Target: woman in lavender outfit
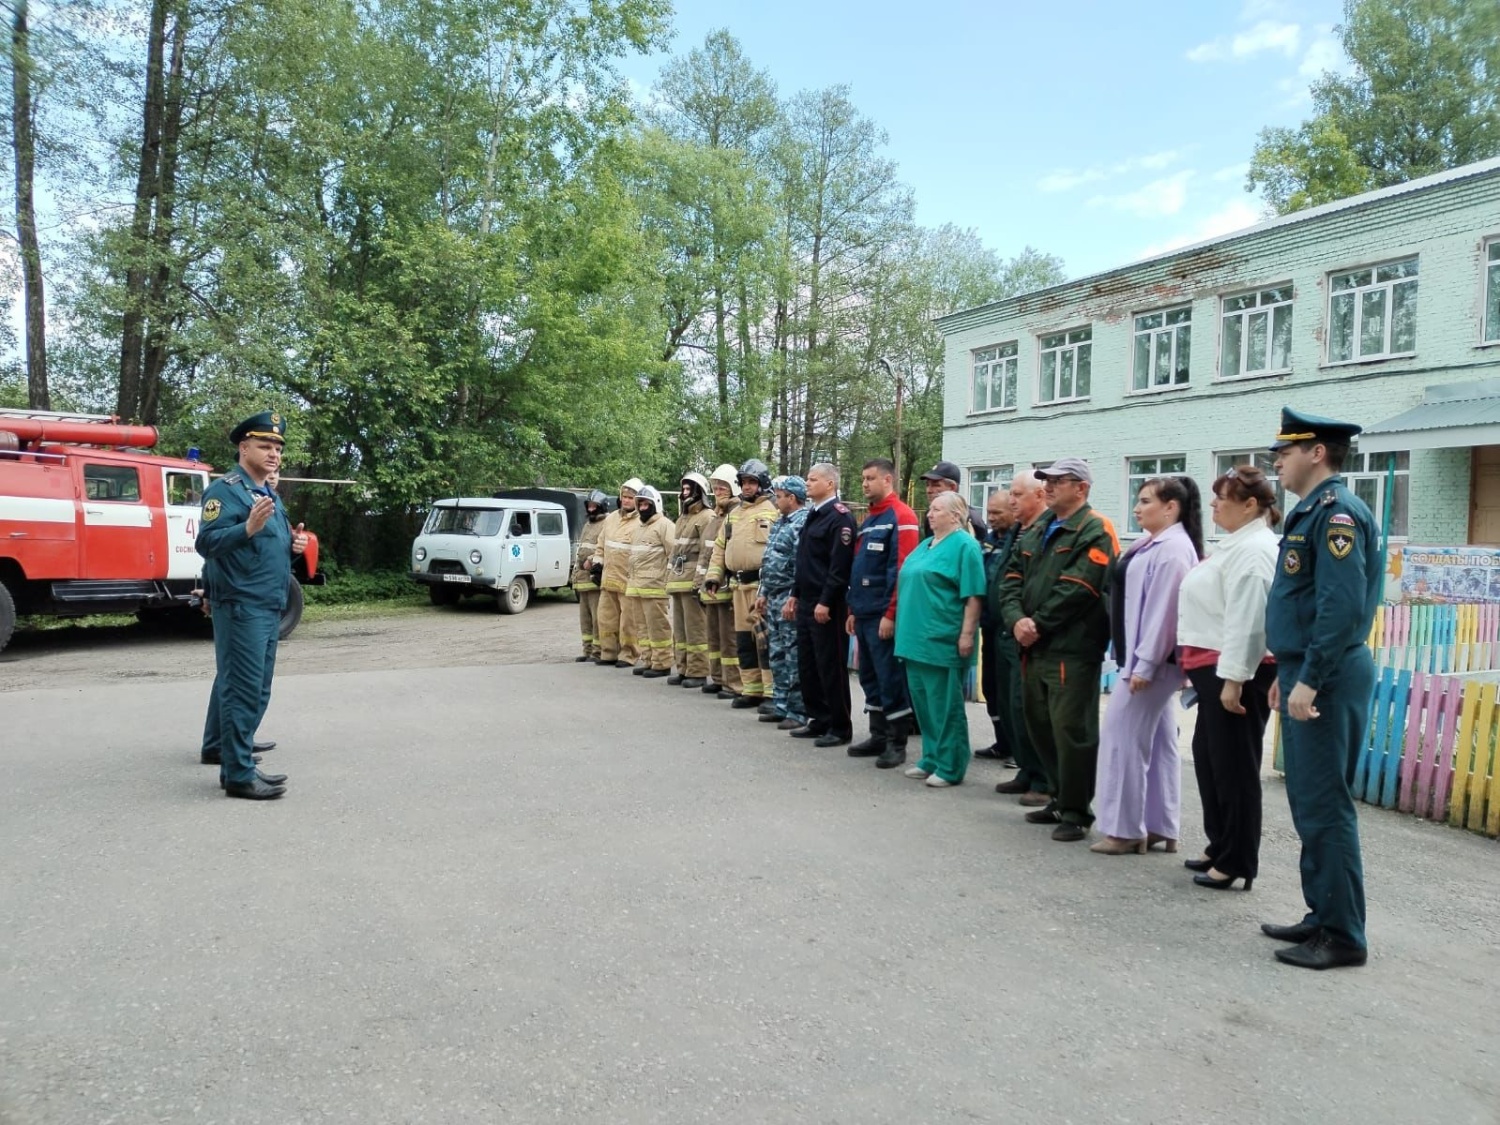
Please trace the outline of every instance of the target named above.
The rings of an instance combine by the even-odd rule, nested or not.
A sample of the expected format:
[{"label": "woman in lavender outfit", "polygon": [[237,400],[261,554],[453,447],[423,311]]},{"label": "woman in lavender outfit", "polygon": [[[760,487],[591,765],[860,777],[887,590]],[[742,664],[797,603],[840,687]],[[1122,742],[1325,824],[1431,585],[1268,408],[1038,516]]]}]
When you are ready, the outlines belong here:
[{"label": "woman in lavender outfit", "polygon": [[1108,855],[1145,853],[1150,843],[1165,842],[1168,851],[1176,851],[1180,816],[1180,764],[1174,703],[1185,677],[1176,663],[1178,591],[1185,576],[1203,557],[1202,505],[1198,487],[1189,477],[1169,476],[1147,480],[1139,490],[1134,514],[1145,534],[1120,556],[1111,575],[1111,637],[1120,671],[1120,683],[1112,695],[1101,731],[1096,780],[1097,827],[1106,835],[1090,849]]}]

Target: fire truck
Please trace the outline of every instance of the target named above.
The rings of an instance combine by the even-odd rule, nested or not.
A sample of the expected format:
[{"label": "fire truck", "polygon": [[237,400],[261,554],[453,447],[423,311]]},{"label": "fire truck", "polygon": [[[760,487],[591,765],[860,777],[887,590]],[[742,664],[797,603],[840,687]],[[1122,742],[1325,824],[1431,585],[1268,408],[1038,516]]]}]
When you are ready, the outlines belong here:
[{"label": "fire truck", "polygon": [[[201,621],[200,592],[203,561],[194,548],[203,497],[212,467],[196,459],[168,457],[146,452],[158,442],[155,427],[123,425],[110,416],[50,413],[0,408],[0,651],[9,641],[18,615],[79,616],[100,613],[132,613],[187,623]],[[297,560],[279,635],[287,637],[299,621],[304,606],[300,582],[318,582],[316,537],[309,535],[308,550]]]}]

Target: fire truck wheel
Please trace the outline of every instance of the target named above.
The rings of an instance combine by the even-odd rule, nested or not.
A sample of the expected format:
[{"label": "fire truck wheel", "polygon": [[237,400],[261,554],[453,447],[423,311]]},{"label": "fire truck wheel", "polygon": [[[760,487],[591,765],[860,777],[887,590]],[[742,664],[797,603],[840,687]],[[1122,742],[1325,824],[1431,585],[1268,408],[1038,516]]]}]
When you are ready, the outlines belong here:
[{"label": "fire truck wheel", "polygon": [[498,596],[499,610],[505,614],[519,614],[528,606],[530,594],[530,586],[528,580],[524,577],[516,577]]},{"label": "fire truck wheel", "polygon": [[428,590],[430,601],[434,606],[445,607],[457,605],[462,597],[461,591],[448,585],[428,585]]},{"label": "fire truck wheel", "polygon": [[4,584],[0,582],[0,651],[3,651],[12,635],[16,621],[16,613],[13,599],[9,591]]},{"label": "fire truck wheel", "polygon": [[286,640],[295,629],[300,621],[304,607],[304,595],[300,584],[294,577],[289,580],[286,606],[282,613],[278,634],[280,640]]}]

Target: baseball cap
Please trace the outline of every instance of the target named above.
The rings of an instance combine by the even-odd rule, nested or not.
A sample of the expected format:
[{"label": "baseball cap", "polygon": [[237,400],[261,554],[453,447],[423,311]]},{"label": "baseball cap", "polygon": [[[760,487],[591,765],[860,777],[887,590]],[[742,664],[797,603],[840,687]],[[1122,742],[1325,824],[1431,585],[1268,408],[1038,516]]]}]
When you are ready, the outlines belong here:
[{"label": "baseball cap", "polygon": [[1036,470],[1039,476],[1055,478],[1066,476],[1073,476],[1086,483],[1092,484],[1092,475],[1090,467],[1083,459],[1075,457],[1065,457],[1054,462],[1048,467]]},{"label": "baseball cap", "polygon": [[945,479],[957,484],[962,484],[962,471],[957,465],[949,461],[939,461],[932,469],[922,475],[922,480],[936,480]]}]

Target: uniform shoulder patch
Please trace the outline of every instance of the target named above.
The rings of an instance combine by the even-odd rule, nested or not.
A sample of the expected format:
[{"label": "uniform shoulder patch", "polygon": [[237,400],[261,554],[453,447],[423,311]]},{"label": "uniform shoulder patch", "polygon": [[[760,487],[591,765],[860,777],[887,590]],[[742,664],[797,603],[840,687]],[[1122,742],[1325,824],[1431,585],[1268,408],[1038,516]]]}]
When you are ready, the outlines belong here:
[{"label": "uniform shoulder patch", "polygon": [[840,528],[840,540],[845,545],[851,544],[853,540],[853,529],[848,526],[845,526]]},{"label": "uniform shoulder patch", "polygon": [[1353,516],[1345,513],[1336,513],[1329,517],[1329,526],[1347,526],[1352,527],[1357,525]]},{"label": "uniform shoulder patch", "polygon": [[1295,549],[1288,549],[1285,553],[1283,560],[1283,570],[1288,575],[1294,575],[1301,571],[1301,558],[1299,552]]},{"label": "uniform shoulder patch", "polygon": [[214,521],[218,518],[222,510],[222,505],[220,500],[214,498],[206,501],[204,505],[202,518],[205,523]]},{"label": "uniform shoulder patch", "polygon": [[1348,557],[1352,551],[1355,541],[1354,532],[1347,526],[1330,526],[1327,532],[1327,543],[1329,552],[1336,560],[1342,560]]},{"label": "uniform shoulder patch", "polygon": [[231,473],[222,478],[225,484],[240,484],[244,478],[238,473]]},{"label": "uniform shoulder patch", "polygon": [[845,504],[840,501],[837,501],[834,506],[835,510],[841,513],[848,513],[849,509]]},{"label": "uniform shoulder patch", "polygon": [[1328,489],[1323,492],[1319,499],[1320,504],[1325,507],[1330,506],[1337,502],[1338,498],[1336,492],[1332,489]]}]

